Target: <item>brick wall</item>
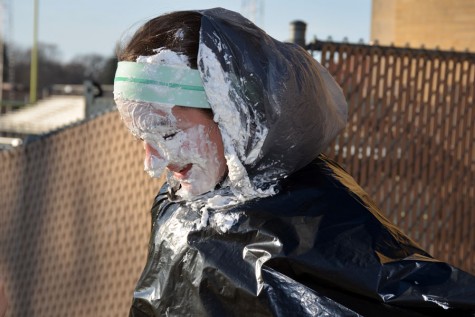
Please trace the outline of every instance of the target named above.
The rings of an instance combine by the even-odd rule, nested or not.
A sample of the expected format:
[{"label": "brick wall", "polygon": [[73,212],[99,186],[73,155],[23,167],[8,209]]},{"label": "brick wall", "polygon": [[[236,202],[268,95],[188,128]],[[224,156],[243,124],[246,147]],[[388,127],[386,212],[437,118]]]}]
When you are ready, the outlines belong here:
[{"label": "brick wall", "polygon": [[433,49],[438,47],[443,50],[449,50],[453,48],[458,51],[463,51],[468,48],[471,52],[475,52],[475,0],[423,0],[372,0],[371,40],[378,40],[381,45],[388,45],[392,43],[396,46],[405,46],[407,42],[412,47],[419,47],[423,45],[427,48]]}]

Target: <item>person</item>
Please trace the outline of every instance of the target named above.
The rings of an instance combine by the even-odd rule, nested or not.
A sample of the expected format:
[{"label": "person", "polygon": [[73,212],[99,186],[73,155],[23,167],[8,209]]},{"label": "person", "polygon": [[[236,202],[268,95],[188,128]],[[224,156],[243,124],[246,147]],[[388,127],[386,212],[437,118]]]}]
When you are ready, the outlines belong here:
[{"label": "person", "polygon": [[469,317],[475,310],[475,277],[433,258],[386,220],[368,196],[345,171],[322,153],[347,122],[347,107],[343,93],[329,73],[303,49],[295,45],[277,41],[239,14],[220,8],[206,10],[173,12],[149,20],[120,48],[114,87],[114,97],[122,119],[132,134],[143,141],[145,152],[144,169],[151,177],[159,177],[165,169],[167,180],[154,200],[152,208],[152,229],[147,263],[135,289],[130,316],[381,316],[434,316],[452,314]]}]

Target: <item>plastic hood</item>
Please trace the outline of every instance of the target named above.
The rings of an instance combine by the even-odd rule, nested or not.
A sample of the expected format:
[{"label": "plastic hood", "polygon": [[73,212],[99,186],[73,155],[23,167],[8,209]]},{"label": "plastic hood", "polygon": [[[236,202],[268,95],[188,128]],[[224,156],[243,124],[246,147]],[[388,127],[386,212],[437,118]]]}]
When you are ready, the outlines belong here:
[{"label": "plastic hood", "polygon": [[198,11],[203,15],[200,34],[200,43],[198,59],[198,67],[202,76],[205,90],[223,137],[231,187],[234,193],[242,197],[268,196],[275,193],[275,185],[282,179],[308,164],[320,154],[344,127],[347,119],[347,105],[341,89],[328,72],[308,52],[296,45],[277,41],[239,14],[220,8]]}]

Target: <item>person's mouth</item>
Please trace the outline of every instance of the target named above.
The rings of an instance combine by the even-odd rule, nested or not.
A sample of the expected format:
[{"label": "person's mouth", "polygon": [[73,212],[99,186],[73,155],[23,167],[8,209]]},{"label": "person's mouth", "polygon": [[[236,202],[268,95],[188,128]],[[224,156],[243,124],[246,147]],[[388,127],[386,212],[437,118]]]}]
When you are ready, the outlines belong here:
[{"label": "person's mouth", "polygon": [[180,167],[171,165],[166,167],[168,168],[167,169],[172,172],[174,177],[178,179],[185,179],[187,176],[193,165],[194,164],[189,163],[189,164]]}]

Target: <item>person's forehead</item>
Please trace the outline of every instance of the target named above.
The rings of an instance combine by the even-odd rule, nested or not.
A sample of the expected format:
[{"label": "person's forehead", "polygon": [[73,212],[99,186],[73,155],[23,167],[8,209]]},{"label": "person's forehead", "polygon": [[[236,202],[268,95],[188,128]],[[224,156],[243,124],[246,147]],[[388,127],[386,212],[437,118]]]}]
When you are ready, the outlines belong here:
[{"label": "person's forehead", "polygon": [[167,120],[162,121],[168,125],[174,123],[181,128],[187,128],[196,123],[201,123],[203,114],[202,109],[164,104],[152,103],[137,101],[125,101],[122,105],[118,105],[122,118],[127,122],[131,122],[143,116],[160,116]]},{"label": "person's forehead", "polygon": [[135,105],[137,106],[140,113],[142,106],[144,110],[148,110],[151,113],[156,114],[162,116],[171,116],[177,119],[182,120],[192,120],[196,115],[200,113],[200,110],[193,108],[175,105],[160,104],[152,103],[154,104],[148,103],[139,102]]},{"label": "person's forehead", "polygon": [[163,116],[172,115],[172,108],[174,108],[174,105],[163,104],[146,102],[140,101],[131,101],[127,100],[119,101],[116,100],[116,103],[121,114],[132,115],[140,115],[146,112],[158,114]]}]

